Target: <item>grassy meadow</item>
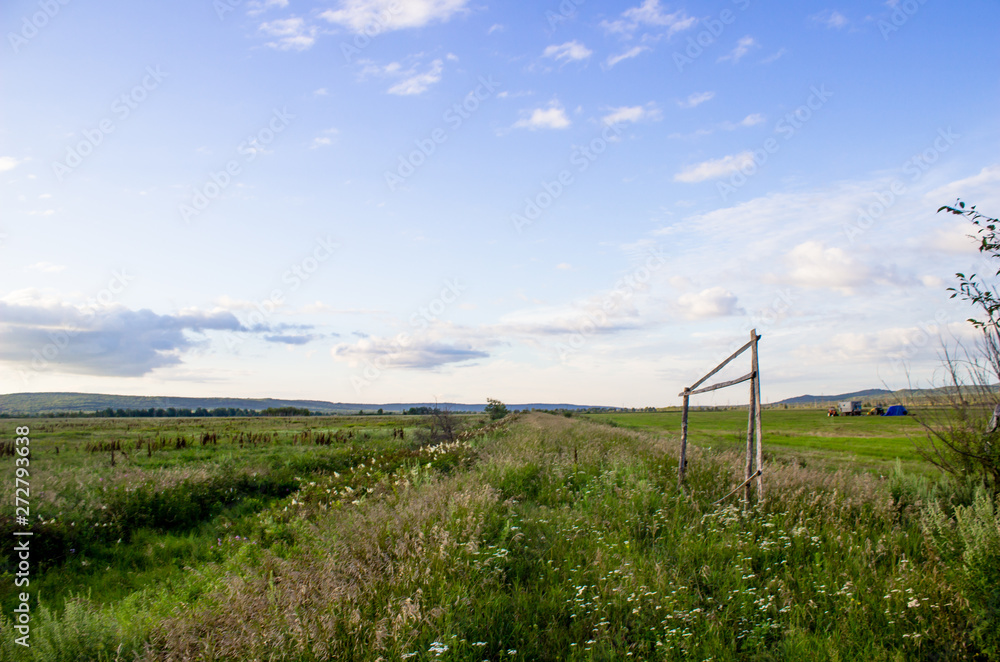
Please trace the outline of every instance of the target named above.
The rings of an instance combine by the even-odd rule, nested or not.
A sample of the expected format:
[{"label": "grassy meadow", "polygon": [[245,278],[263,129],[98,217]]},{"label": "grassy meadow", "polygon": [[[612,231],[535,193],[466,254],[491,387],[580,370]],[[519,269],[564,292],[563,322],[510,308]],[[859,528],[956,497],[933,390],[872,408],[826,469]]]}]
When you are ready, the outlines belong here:
[{"label": "grassy meadow", "polygon": [[[696,412],[691,419],[692,441],[687,486],[677,487],[678,414],[642,414],[584,417],[537,413],[512,415],[488,426],[482,417],[466,417],[467,431],[451,442],[421,442],[418,419],[400,416],[275,419],[35,419],[2,423],[32,426],[32,511],[40,517],[33,527],[31,648],[15,645],[11,619],[14,594],[10,545],[5,547],[0,657],[4,660],[703,660],[833,660],[996,659],[1000,654],[1000,517],[991,496],[907,469],[907,419],[837,419],[795,410],[764,413],[768,500],[743,508],[736,497],[717,502],[740,482],[739,412]],[[4,534],[17,529],[7,517]]]},{"label": "grassy meadow", "polygon": [[[925,429],[911,416],[892,417],[874,416],[827,416],[826,409],[765,409],[762,413],[762,430],[765,452],[773,457],[796,462],[804,466],[822,466],[835,469],[844,467],[846,462],[853,467],[887,475],[899,460],[908,472],[929,472],[933,470],[917,453],[916,444],[925,442]],[[692,410],[689,414],[689,441],[704,448],[729,449],[746,448],[747,411],[744,407],[722,410]],[[585,415],[592,420],[639,430],[647,430],[680,437],[681,415],[680,410],[654,413],[622,413]],[[926,413],[926,409],[916,411],[918,415]]]}]

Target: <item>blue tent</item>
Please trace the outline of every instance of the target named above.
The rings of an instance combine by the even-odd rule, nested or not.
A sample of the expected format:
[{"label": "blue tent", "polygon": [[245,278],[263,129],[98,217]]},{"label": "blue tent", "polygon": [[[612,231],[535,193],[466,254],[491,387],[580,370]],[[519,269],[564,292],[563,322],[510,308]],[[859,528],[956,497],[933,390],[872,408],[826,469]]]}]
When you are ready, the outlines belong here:
[{"label": "blue tent", "polygon": [[900,405],[895,405],[889,407],[884,416],[904,416],[908,413],[904,406]]}]

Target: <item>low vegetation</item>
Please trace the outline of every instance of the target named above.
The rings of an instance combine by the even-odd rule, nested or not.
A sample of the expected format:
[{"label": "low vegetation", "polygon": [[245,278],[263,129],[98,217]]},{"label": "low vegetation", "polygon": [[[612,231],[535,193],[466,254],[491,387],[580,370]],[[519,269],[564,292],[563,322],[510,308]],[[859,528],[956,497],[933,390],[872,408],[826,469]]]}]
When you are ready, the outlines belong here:
[{"label": "low vegetation", "polygon": [[[717,501],[740,482],[740,453],[717,443],[691,449],[687,495],[677,489],[675,435],[595,421],[536,413],[487,420],[465,417],[463,429],[447,441],[418,442],[416,417],[400,430],[400,416],[328,419],[320,431],[315,418],[239,421],[242,434],[271,435],[269,442],[237,444],[237,427],[201,430],[219,435],[218,442],[135,454],[111,467],[108,453],[82,450],[102,437],[153,435],[154,429],[78,428],[70,436],[55,422],[39,432],[40,513],[35,541],[50,540],[31,585],[42,604],[33,610],[32,648],[13,644],[8,593],[1,618],[0,659],[64,660],[825,660],[996,659],[1000,624],[1000,517],[995,500],[983,490],[894,467],[882,474],[799,462],[787,455],[770,455],[766,472],[769,500],[744,509],[737,500]],[[352,429],[354,437],[326,445],[315,444],[317,435]],[[193,437],[192,429],[170,432]]]}]

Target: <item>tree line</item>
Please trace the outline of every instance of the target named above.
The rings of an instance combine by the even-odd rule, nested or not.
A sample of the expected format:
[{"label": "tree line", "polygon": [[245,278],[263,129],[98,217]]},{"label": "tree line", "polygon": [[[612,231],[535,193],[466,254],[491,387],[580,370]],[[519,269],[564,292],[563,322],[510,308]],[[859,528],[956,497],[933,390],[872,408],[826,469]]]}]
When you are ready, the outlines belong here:
[{"label": "tree line", "polygon": [[49,412],[33,414],[24,414],[0,413],[0,418],[52,417],[57,418],[176,418],[213,417],[250,417],[283,416],[300,416],[321,415],[321,412],[312,412],[308,409],[291,406],[275,407],[262,410],[228,407],[219,407],[211,409],[200,407],[194,409],[169,407],[165,408],[114,408],[110,407],[91,412]]}]

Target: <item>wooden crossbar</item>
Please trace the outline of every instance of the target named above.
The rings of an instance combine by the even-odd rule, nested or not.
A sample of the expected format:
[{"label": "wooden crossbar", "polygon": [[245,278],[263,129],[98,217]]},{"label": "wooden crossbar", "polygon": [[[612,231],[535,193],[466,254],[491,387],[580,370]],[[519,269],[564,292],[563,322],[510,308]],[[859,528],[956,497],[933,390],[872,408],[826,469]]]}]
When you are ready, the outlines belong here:
[{"label": "wooden crossbar", "polygon": [[[680,458],[678,470],[678,485],[683,487],[687,461],[688,416],[691,396],[713,391],[745,382],[750,381],[750,399],[748,411],[745,481],[731,492],[715,503],[719,503],[743,488],[744,492],[744,508],[749,508],[751,493],[751,483],[756,477],[758,501],[763,501],[764,495],[762,472],[763,457],[762,450],[761,406],[758,359],[758,342],[761,338],[753,328],[750,332],[750,340],[690,387],[686,388],[678,395],[683,398],[681,428],[681,439]],[[699,388],[698,387],[748,349],[751,349],[751,372],[738,378]]]},{"label": "wooden crossbar", "polygon": [[754,478],[761,476],[762,472],[759,468],[755,472],[742,483],[734,489],[728,494],[712,504],[713,505],[717,505],[731,496],[741,489],[748,485]]},{"label": "wooden crossbar", "polygon": [[685,390],[691,391],[695,389],[709,378],[718,372],[734,359],[751,347],[754,341],[751,340],[744,345],[721,363],[715,368],[699,380]]},{"label": "wooden crossbar", "polygon": [[[692,391],[687,391],[686,395],[694,395],[712,391],[737,384],[750,380],[755,376],[755,372],[751,372],[739,378],[717,384]],[[681,397],[685,395],[685,392],[677,394]]]}]

